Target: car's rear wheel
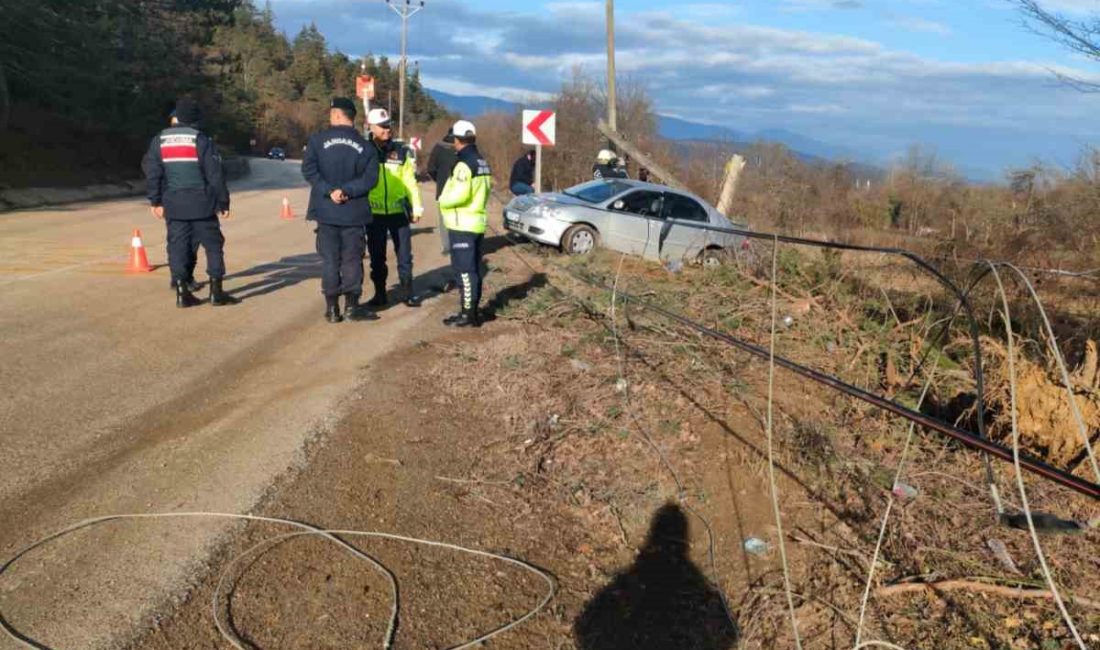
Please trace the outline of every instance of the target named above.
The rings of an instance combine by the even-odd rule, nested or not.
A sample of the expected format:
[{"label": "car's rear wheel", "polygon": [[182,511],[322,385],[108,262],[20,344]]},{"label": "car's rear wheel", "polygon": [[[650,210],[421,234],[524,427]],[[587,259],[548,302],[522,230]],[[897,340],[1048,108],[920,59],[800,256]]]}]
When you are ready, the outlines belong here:
[{"label": "car's rear wheel", "polygon": [[565,233],[562,239],[562,247],[565,252],[572,255],[585,255],[594,251],[598,241],[598,235],[595,229],[585,224],[577,224],[568,229]]}]

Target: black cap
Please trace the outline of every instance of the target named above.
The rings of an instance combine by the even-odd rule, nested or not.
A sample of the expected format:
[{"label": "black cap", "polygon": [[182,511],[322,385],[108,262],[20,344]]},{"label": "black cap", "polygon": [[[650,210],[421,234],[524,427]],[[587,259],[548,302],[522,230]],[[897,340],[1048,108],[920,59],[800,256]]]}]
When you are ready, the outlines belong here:
[{"label": "black cap", "polygon": [[181,124],[190,125],[196,124],[200,119],[200,109],[198,104],[194,100],[187,98],[182,98],[177,100],[175,109],[172,114]]},{"label": "black cap", "polygon": [[447,133],[443,138],[443,142],[450,144],[452,144],[455,142],[456,138],[452,128],[450,128]]},{"label": "black cap", "polygon": [[351,99],[344,97],[336,97],[331,100],[330,108],[335,109],[340,109],[352,116],[357,115],[357,109],[355,104]]}]

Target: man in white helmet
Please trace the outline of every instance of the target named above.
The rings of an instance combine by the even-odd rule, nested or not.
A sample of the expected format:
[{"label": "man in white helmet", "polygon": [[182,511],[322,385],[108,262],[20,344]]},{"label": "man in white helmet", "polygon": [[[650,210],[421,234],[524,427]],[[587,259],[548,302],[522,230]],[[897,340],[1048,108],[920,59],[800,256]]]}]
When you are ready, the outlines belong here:
[{"label": "man in white helmet", "polygon": [[487,210],[492,188],[492,173],[489,165],[477,149],[476,126],[467,120],[460,120],[455,123],[445,140],[454,144],[457,155],[457,161],[439,199],[439,206],[444,226],[448,229],[451,246],[452,266],[461,286],[460,311],[444,320],[445,325],[455,327],[480,327],[481,269],[482,246],[488,219]]},{"label": "man in white helmet", "polygon": [[616,154],[612,150],[604,149],[597,154],[596,162],[593,166],[593,179],[629,178],[627,172],[621,164]]},{"label": "man in white helmet", "polygon": [[370,255],[370,276],[375,290],[374,297],[367,303],[374,308],[387,305],[387,287],[388,271],[386,259],[388,240],[392,238],[404,303],[410,307],[419,307],[422,301],[413,289],[413,261],[411,241],[411,225],[419,222],[423,214],[423,207],[416,175],[416,162],[409,148],[392,140],[392,119],[385,109],[377,108],[369,111],[367,121],[371,141],[377,152],[380,169],[377,182],[370,194],[370,204],[374,219],[367,229],[367,242]]}]

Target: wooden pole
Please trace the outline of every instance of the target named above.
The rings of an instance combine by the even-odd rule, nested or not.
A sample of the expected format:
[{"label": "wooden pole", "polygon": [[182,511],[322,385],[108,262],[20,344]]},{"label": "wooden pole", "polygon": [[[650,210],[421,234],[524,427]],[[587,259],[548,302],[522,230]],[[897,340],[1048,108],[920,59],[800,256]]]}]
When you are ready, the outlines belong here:
[{"label": "wooden pole", "polygon": [[630,156],[638,165],[649,169],[652,175],[660,180],[666,185],[684,191],[689,191],[683,183],[669,171],[664,168],[614,130],[610,128],[606,122],[600,121],[596,128],[623,152]]},{"label": "wooden pole", "polygon": [[617,131],[617,104],[616,77],[614,27],[614,0],[606,0],[607,47],[608,85],[608,123],[612,131]]},{"label": "wooden pole", "polygon": [[745,158],[735,154],[730,159],[725,168],[725,178],[717,206],[717,211],[729,217],[729,211],[736,192],[740,174],[746,164]]}]

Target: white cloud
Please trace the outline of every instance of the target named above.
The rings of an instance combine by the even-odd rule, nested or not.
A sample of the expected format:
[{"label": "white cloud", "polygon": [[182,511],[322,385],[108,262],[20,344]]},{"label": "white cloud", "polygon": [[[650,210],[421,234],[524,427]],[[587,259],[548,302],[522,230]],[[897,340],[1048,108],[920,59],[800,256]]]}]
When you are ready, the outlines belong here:
[{"label": "white cloud", "polygon": [[1076,14],[1089,14],[1100,15],[1100,3],[1095,0],[1042,0],[1041,5],[1045,8],[1050,10]]},{"label": "white cloud", "polygon": [[830,10],[851,10],[863,8],[864,4],[862,0],[780,0],[780,8],[786,11],[800,12]]},{"label": "white cloud", "polygon": [[[967,134],[999,128],[1020,139],[1035,134],[1100,141],[1100,96],[1079,94],[1057,84],[1053,71],[1100,82],[1100,73],[1073,64],[1020,60],[965,62],[935,59],[893,49],[878,41],[822,31],[813,32],[700,19],[675,11],[620,12],[617,18],[618,67],[620,74],[648,87],[658,110],[699,122],[737,124],[744,130],[780,126],[821,138],[835,137],[882,149],[940,136],[964,143]],[[437,0],[437,9],[419,14],[410,37],[411,57],[422,60],[424,85],[455,94],[477,94],[516,99],[555,91],[576,65],[601,78],[605,69],[602,2],[557,2],[550,12],[534,13],[531,9],[483,12],[455,0]],[[315,18],[331,42],[349,52],[362,52],[364,42],[396,48],[396,27],[380,7],[353,19],[324,17],[359,0],[316,0],[307,6],[299,0],[275,0],[277,14],[290,13],[299,25]],[[943,34],[938,24],[915,17],[907,28]],[[805,8],[833,10],[833,0],[789,0]],[[691,3],[696,12],[721,11],[722,2]],[[456,22],[468,26],[463,38],[454,38]],[[935,0],[904,0],[909,7]]]},{"label": "white cloud", "polygon": [[896,28],[911,32],[935,34],[941,36],[946,36],[951,34],[951,29],[947,26],[938,22],[914,16],[888,15],[886,21],[890,25]]},{"label": "white cloud", "polygon": [[451,94],[463,96],[482,96],[496,98],[514,102],[523,102],[527,100],[545,101],[553,97],[553,93],[533,91],[523,88],[495,86],[468,82],[454,79],[449,77],[437,77],[430,75],[421,75],[422,84],[427,87]]}]

